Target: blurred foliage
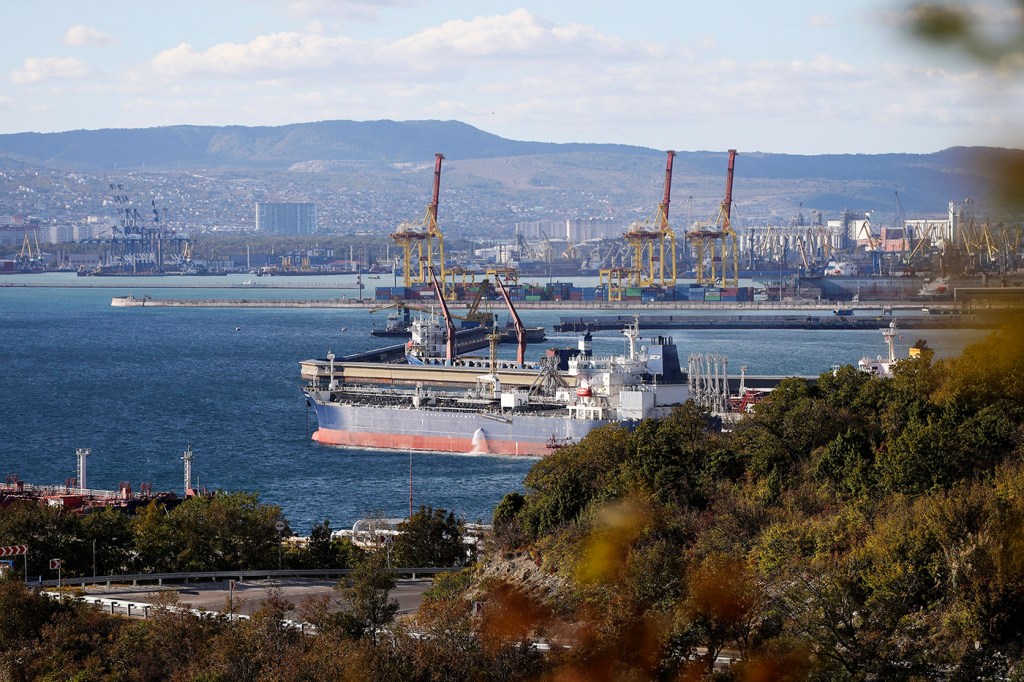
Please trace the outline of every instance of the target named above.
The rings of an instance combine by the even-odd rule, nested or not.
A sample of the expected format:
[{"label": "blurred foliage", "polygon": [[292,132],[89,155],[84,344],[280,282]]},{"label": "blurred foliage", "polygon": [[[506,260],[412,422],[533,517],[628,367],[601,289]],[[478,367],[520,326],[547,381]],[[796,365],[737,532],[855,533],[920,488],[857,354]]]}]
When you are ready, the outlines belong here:
[{"label": "blurred foliage", "polygon": [[[991,73],[1007,79],[1019,78],[1024,67],[1024,0],[1013,0],[1002,7],[949,2],[923,2],[912,5],[909,15],[909,27],[912,34],[925,42],[955,54],[960,54],[974,61]],[[1024,161],[1019,154],[1008,154],[998,148],[982,151],[974,164],[990,179],[997,204],[1011,211],[1024,211]],[[993,22],[987,13],[993,13],[999,18]],[[1007,142],[1002,146],[1013,147],[1015,143]]]}]

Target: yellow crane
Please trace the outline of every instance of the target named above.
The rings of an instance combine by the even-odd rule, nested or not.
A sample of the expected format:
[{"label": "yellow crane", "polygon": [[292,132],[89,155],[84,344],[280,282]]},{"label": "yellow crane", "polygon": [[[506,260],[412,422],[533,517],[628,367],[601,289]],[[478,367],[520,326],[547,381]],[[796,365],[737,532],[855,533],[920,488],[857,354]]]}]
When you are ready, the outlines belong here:
[{"label": "yellow crane", "polygon": [[444,246],[443,235],[438,225],[437,216],[438,210],[441,167],[444,155],[438,152],[435,157],[434,183],[431,203],[427,207],[426,214],[420,223],[404,222],[397,227],[395,232],[390,235],[402,251],[404,285],[408,287],[415,283],[431,283],[435,257],[440,271],[440,282],[445,282]]},{"label": "yellow crane", "polygon": [[[728,152],[728,162],[725,195],[716,218],[710,223],[688,232],[686,237],[690,240],[695,260],[696,283],[703,284],[729,286],[738,286],[739,277],[737,244],[738,238],[731,224],[732,195],[736,150],[731,148]],[[721,272],[719,273],[716,263],[721,263]],[[720,252],[716,252],[720,241]],[[705,271],[705,262],[709,267]]]}]

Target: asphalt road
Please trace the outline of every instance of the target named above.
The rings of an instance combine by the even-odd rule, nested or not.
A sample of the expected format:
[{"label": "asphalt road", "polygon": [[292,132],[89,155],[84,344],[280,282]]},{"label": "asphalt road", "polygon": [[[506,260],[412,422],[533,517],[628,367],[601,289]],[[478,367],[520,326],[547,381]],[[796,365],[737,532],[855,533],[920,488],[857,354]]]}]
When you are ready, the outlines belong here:
[{"label": "asphalt road", "polygon": [[[92,588],[86,589],[86,595],[127,602],[154,603],[159,592],[176,591],[181,605],[201,610],[225,612],[228,608],[229,591],[229,580],[147,588],[131,587],[133,586]],[[334,608],[341,609],[340,593],[334,590],[337,581],[283,578],[271,580],[236,581],[232,597],[235,613],[249,614],[258,609],[271,590],[279,588],[281,597],[295,606],[309,596],[328,594],[337,598]],[[418,609],[423,600],[422,595],[431,585],[431,579],[399,580],[396,588],[391,591],[390,598],[399,602],[399,615],[411,614]]]}]

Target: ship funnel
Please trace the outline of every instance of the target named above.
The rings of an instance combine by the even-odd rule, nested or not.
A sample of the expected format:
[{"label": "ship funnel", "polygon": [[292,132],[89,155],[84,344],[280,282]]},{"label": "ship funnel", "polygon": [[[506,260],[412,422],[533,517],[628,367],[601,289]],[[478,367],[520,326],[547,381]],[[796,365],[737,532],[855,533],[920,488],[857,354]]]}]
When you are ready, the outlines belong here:
[{"label": "ship funnel", "polygon": [[592,355],[592,335],[588,332],[578,340],[578,349],[581,354]]},{"label": "ship funnel", "polygon": [[472,437],[472,444],[470,454],[489,454],[489,448],[486,435],[482,428],[478,428],[474,433]]}]

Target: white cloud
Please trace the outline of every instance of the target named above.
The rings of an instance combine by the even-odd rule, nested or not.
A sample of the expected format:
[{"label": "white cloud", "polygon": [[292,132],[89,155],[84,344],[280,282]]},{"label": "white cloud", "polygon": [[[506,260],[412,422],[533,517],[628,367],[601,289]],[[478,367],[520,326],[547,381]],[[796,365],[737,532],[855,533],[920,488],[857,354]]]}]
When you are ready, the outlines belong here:
[{"label": "white cloud", "polygon": [[449,21],[400,39],[368,41],[339,36],[331,37],[319,33],[285,32],[259,36],[246,43],[221,43],[200,51],[187,42],[157,54],[150,62],[154,70],[170,78],[193,76],[292,76],[302,79],[312,71],[342,69],[341,78],[350,79],[371,71],[407,79],[410,69],[418,74],[461,72],[481,67],[468,61],[484,59],[519,63],[553,58],[592,61],[598,58],[633,60],[667,55],[666,49],[653,43],[630,43],[582,24],[553,24],[525,10],[517,10],[506,15]]},{"label": "white cloud", "polygon": [[80,46],[103,47],[116,45],[119,41],[116,37],[87,26],[78,24],[69,28],[63,38],[63,43],[70,46]]},{"label": "white cloud", "polygon": [[825,15],[817,15],[809,18],[808,21],[808,25],[814,28],[825,28],[835,26],[836,22],[833,17]]},{"label": "white cloud", "polygon": [[57,80],[68,80],[84,78],[93,75],[93,69],[80,60],[73,58],[26,58],[21,69],[12,70],[10,74],[10,81],[16,84],[26,84]]},{"label": "white cloud", "polygon": [[150,63],[157,72],[170,77],[181,77],[197,75],[220,76],[236,76],[271,75],[292,72],[298,73],[329,68],[346,58],[358,60],[361,49],[355,41],[343,37],[331,38],[316,34],[302,34],[291,32],[260,36],[245,44],[221,43],[203,51],[198,51],[190,43],[182,43],[155,56]]},{"label": "white cloud", "polygon": [[650,51],[650,45],[632,44],[627,47],[625,41],[603,33],[592,27],[576,23],[561,26],[543,19],[524,9],[519,9],[508,14],[475,18],[471,20],[453,20],[424,30],[394,44],[394,48],[408,56],[450,53],[458,57],[504,57],[531,58],[559,55],[602,55],[639,56]]},{"label": "white cloud", "polygon": [[287,0],[287,8],[294,14],[315,16],[338,15],[351,20],[374,21],[379,20],[380,9],[391,7],[409,7],[422,4],[422,0]]}]

